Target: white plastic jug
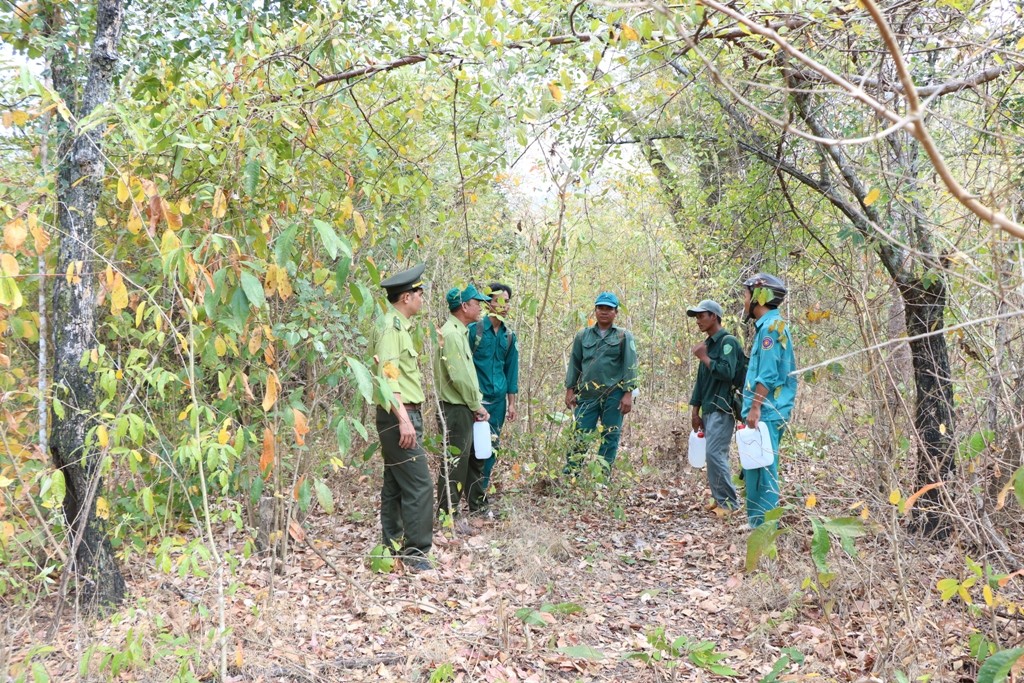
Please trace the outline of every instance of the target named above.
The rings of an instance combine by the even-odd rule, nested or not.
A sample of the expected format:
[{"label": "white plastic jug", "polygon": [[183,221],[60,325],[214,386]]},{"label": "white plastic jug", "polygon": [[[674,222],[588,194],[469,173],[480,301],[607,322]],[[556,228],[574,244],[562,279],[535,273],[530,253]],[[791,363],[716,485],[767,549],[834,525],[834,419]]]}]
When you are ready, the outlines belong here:
[{"label": "white plastic jug", "polygon": [[769,466],[774,462],[774,454],[767,425],[763,422],[758,422],[758,429],[753,429],[742,423],[737,426],[735,437],[738,448],[741,466],[745,469],[756,469]]},{"label": "white plastic jug", "polygon": [[489,459],[492,454],[492,443],[490,427],[488,421],[475,421],[473,427],[473,441],[474,455],[476,459],[483,460]]},{"label": "white plastic jug", "polygon": [[706,455],[706,441],[702,432],[691,431],[688,447],[688,459],[690,466],[697,468],[701,468],[705,467]]}]

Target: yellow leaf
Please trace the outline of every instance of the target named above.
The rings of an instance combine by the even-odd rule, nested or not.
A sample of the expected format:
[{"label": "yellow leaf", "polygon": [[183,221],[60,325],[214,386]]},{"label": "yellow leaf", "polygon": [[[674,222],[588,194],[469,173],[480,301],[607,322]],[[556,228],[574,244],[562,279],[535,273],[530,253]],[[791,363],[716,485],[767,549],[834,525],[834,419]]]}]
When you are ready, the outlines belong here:
[{"label": "yellow leaf", "polygon": [[810,494],[807,498],[805,502],[805,509],[813,509],[816,505],[816,494]]},{"label": "yellow leaf", "polygon": [[863,202],[865,206],[871,206],[874,202],[878,200],[881,194],[880,190],[878,188],[874,188],[869,191]]},{"label": "yellow leaf", "polygon": [[214,345],[216,354],[218,357],[222,357],[226,354],[227,348],[226,343],[223,337],[218,335],[215,340]]},{"label": "yellow leaf", "polygon": [[559,102],[563,102],[563,95],[561,89],[558,84],[554,82],[550,82],[547,86],[552,97],[555,101]]},{"label": "yellow leaf", "polygon": [[174,210],[166,200],[162,196],[159,200],[161,212],[170,229],[179,229],[182,225],[182,219],[180,214]]},{"label": "yellow leaf", "polygon": [[353,214],[353,203],[350,197],[346,196],[341,202],[338,208],[339,219],[342,221],[348,220]]},{"label": "yellow leaf", "polygon": [[167,258],[170,253],[181,246],[181,243],[173,230],[168,229],[164,233],[161,240],[160,254],[163,258]]},{"label": "yellow leaf", "polygon": [[396,380],[399,378],[400,372],[391,360],[385,361],[381,368],[383,375],[389,380]]},{"label": "yellow leaf", "polygon": [[35,243],[36,251],[36,256],[42,256],[43,253],[50,244],[50,236],[38,225],[31,224],[36,221],[29,220],[29,229],[32,233],[32,239]]},{"label": "yellow leaf", "polygon": [[99,425],[96,430],[96,437],[98,445],[102,448],[106,448],[109,444],[109,436],[108,431],[105,425]]},{"label": "yellow leaf", "polygon": [[6,253],[2,253],[0,256],[0,270],[6,277],[14,277],[20,275],[20,267],[16,259],[13,255]]},{"label": "yellow leaf", "polygon": [[227,205],[227,199],[222,189],[218,187],[215,192],[213,203],[213,208],[212,210],[214,218],[222,218],[226,215]]},{"label": "yellow leaf", "polygon": [[118,178],[117,185],[117,200],[122,203],[127,201],[130,197],[130,193],[127,177],[123,175]]},{"label": "yellow leaf", "polygon": [[111,311],[113,315],[117,315],[127,307],[129,303],[129,296],[126,286],[120,273],[117,273],[114,277],[114,283],[111,292]]},{"label": "yellow leaf", "polygon": [[27,229],[23,219],[19,218],[8,223],[4,228],[4,241],[8,248],[12,250],[16,250],[20,248],[24,242],[27,235]]},{"label": "yellow leaf", "polygon": [[1024,50],[1024,37],[1022,37],[1017,43],[1015,47],[1015,51],[1019,52],[1023,50]]},{"label": "yellow leaf", "polygon": [[623,23],[622,26],[622,38],[628,41],[634,41],[639,40],[639,35],[636,30],[627,24]]},{"label": "yellow leaf", "polygon": [[98,349],[94,348],[90,350],[90,361],[94,364],[98,364],[99,360],[99,356]]},{"label": "yellow leaf", "polygon": [[264,477],[269,476],[271,467],[274,461],[275,443],[274,434],[269,428],[265,428],[264,433],[263,446],[259,464],[259,468]]},{"label": "yellow leaf", "polygon": [[110,515],[110,507],[108,502],[103,496],[96,498],[96,516],[101,519],[108,520]]},{"label": "yellow leaf", "polygon": [[993,607],[995,602],[993,593],[991,587],[986,583],[983,587],[983,595],[985,603],[989,607]]},{"label": "yellow leaf", "polygon": [[356,235],[362,240],[366,234],[366,224],[362,214],[358,211],[353,211],[353,218]]},{"label": "yellow leaf", "polygon": [[865,507],[861,509],[860,516],[863,520],[867,520],[869,517],[869,511],[868,507],[865,506]]},{"label": "yellow leaf", "polygon": [[898,490],[893,490],[890,494],[888,499],[891,504],[895,505],[899,503],[902,497]]},{"label": "yellow leaf", "polygon": [[943,423],[939,425],[939,430],[940,434],[945,435],[947,431],[946,425]]},{"label": "yellow leaf", "polygon": [[0,546],[6,547],[11,538],[13,538],[15,532],[15,528],[11,522],[5,521],[0,524]]},{"label": "yellow leaf", "polygon": [[137,234],[141,231],[143,224],[141,215],[135,206],[133,206],[130,211],[129,220],[127,226],[128,231],[133,234]]},{"label": "yellow leaf", "polygon": [[219,433],[217,438],[218,444],[223,445],[227,444],[230,438],[230,433],[228,429],[228,425],[230,424],[230,420],[226,420],[223,425]]},{"label": "yellow leaf", "polygon": [[141,324],[143,317],[146,305],[146,301],[140,301],[140,302],[136,310],[135,321],[135,327],[138,328]]},{"label": "yellow leaf", "polygon": [[273,407],[277,400],[279,387],[280,389],[278,378],[275,371],[269,370],[266,382],[265,395],[262,406],[265,412],[269,412]]},{"label": "yellow leaf", "polygon": [[294,408],[293,407],[294,429],[297,444],[301,446],[305,444],[305,436],[309,431],[307,420],[305,415],[300,411]]},{"label": "yellow leaf", "polygon": [[183,197],[179,202],[178,209],[180,214],[185,215],[189,215],[191,212],[191,208],[190,199],[187,197]]},{"label": "yellow leaf", "polygon": [[242,669],[244,663],[242,646],[240,641],[236,641],[235,658],[235,667],[238,669]]},{"label": "yellow leaf", "polygon": [[279,267],[271,263],[267,268],[264,283],[264,290],[265,296],[270,297],[277,291],[278,284],[277,283]]}]

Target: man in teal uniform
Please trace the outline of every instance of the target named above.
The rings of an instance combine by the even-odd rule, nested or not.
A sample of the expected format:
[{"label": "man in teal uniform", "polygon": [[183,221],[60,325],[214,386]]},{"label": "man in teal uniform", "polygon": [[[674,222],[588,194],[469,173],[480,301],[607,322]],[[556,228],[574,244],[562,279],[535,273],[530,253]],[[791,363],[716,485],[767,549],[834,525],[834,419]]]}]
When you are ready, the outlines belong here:
[{"label": "man in teal uniform", "polygon": [[[443,428],[449,449],[443,460],[437,483],[438,511],[454,514],[458,509],[461,496],[464,492],[471,512],[481,511],[485,505],[483,482],[483,462],[472,455],[473,425],[475,421],[487,421],[489,416],[485,408],[470,350],[467,324],[479,319],[482,311],[480,301],[490,301],[471,284],[464,289],[452,288],[445,294],[450,316],[441,329],[433,357],[434,379],[441,403]],[[468,532],[468,526],[460,523],[456,528],[463,533]]]},{"label": "man in teal uniform", "polygon": [[418,353],[410,332],[411,318],[421,311],[423,303],[423,284],[421,280],[425,263],[381,281],[381,285],[387,291],[388,307],[378,318],[370,339],[375,369],[380,380],[390,386],[392,398],[388,405],[376,407],[376,423],[384,464],[380,512],[383,544],[389,548],[397,548],[407,566],[417,571],[432,569],[428,556],[432,548],[433,490],[426,454],[422,447],[422,426],[421,405],[424,400],[421,376],[417,363]]},{"label": "man in teal uniform", "polygon": [[693,347],[692,353],[699,361],[697,377],[689,403],[691,407],[691,424],[694,431],[705,433],[707,478],[713,499],[720,510],[731,511],[738,508],[737,494],[731,480],[729,457],[730,446],[735,428],[735,421],[732,411],[732,383],[737,367],[737,360],[743,351],[736,337],[728,334],[721,324],[722,307],[714,300],[703,300],[696,306],[687,309],[687,316],[695,318],[698,329],[708,337]]},{"label": "man in teal uniform", "polygon": [[619,300],[613,292],[601,292],[595,300],[595,324],[578,332],[574,339],[565,381],[566,392],[565,405],[575,413],[574,445],[568,456],[564,474],[571,474],[579,468],[581,457],[586,447],[586,438],[596,430],[598,421],[604,426],[599,453],[609,470],[612,466],[617,454],[623,417],[632,410],[632,391],[636,388],[637,356],[633,335],[627,330],[614,324],[618,312]]},{"label": "man in teal uniform", "polygon": [[494,453],[484,461],[483,486],[485,493],[489,488],[491,474],[496,461],[498,442],[505,420],[514,421],[517,415],[516,398],[518,390],[519,356],[517,337],[507,324],[511,288],[507,285],[493,282],[489,287],[491,300],[488,304],[489,313],[479,321],[470,323],[468,327],[469,340],[484,405],[489,414],[489,423],[494,442]]},{"label": "man in teal uniform", "polygon": [[764,524],[764,514],[778,506],[779,496],[779,443],[790,416],[795,400],[797,380],[791,373],[796,366],[792,337],[789,329],[777,310],[787,292],[784,282],[774,275],[759,273],[743,283],[745,300],[744,312],[747,319],[754,318],[756,334],[753,342],[743,394],[742,416],[748,428],[756,428],[760,420],[767,425],[775,461],[769,466],[752,470],[743,469],[748,522],[750,529]]}]

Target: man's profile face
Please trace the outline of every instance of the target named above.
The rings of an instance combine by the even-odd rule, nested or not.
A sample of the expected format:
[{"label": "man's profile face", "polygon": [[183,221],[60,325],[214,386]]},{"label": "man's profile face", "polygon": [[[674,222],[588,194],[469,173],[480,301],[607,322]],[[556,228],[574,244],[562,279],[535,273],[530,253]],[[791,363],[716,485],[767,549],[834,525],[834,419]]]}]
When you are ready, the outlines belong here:
[{"label": "man's profile face", "polygon": [[479,320],[481,316],[482,308],[479,300],[475,299],[472,299],[463,303],[463,309],[470,320],[474,321]]},{"label": "man's profile face", "polygon": [[491,313],[500,317],[505,317],[509,309],[509,298],[508,293],[502,290],[495,290],[490,295],[492,300],[488,303],[488,307]]},{"label": "man's profile face", "polygon": [[752,291],[748,288],[744,288],[744,317],[749,320],[753,315],[751,307],[752,303]]},{"label": "man's profile face", "polygon": [[417,314],[422,308],[424,302],[423,297],[423,288],[417,288],[409,291],[405,296],[406,305],[409,307],[411,314]]},{"label": "man's profile face", "polygon": [[703,333],[707,333],[717,320],[717,316],[713,313],[701,311],[694,316],[698,329]]}]

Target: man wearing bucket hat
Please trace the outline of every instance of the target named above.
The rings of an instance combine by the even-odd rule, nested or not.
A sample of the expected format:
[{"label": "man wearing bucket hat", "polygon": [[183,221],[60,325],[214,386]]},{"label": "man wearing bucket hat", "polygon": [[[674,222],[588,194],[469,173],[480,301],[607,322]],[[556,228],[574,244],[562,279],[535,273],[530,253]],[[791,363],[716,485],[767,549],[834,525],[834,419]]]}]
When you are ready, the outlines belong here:
[{"label": "man wearing bucket hat", "polygon": [[732,382],[742,350],[738,340],[721,326],[722,308],[717,302],[707,299],[686,310],[687,316],[695,318],[698,329],[708,337],[692,348],[692,354],[700,361],[696,381],[689,402],[691,409],[691,424],[694,431],[704,433],[708,483],[718,511],[730,512],[738,507],[737,494],[731,480],[729,457],[730,444],[735,428],[735,420],[732,411]]},{"label": "man wearing bucket hat", "polygon": [[566,392],[565,405],[575,413],[574,444],[568,456],[564,473],[572,475],[579,467],[582,454],[585,450],[587,437],[596,430],[599,420],[603,428],[599,454],[608,468],[612,467],[617,454],[623,417],[632,410],[632,391],[636,388],[637,356],[633,335],[627,330],[614,324],[619,309],[619,299],[613,292],[600,292],[595,301],[595,324],[578,332],[574,339],[565,381]]},{"label": "man wearing bucket hat", "polygon": [[[489,415],[482,405],[483,398],[481,393],[469,343],[467,324],[479,319],[481,314],[481,301],[489,301],[490,297],[481,294],[472,283],[462,289],[454,287],[446,293],[446,302],[451,315],[440,330],[433,358],[434,380],[441,403],[442,426],[449,452],[445,453],[437,483],[438,508],[440,512],[453,514],[457,512],[461,496],[464,492],[471,512],[482,511],[485,505],[485,492],[482,484],[484,461],[472,457],[473,422],[488,420]],[[469,531],[467,524],[459,524],[457,529],[465,534]]]},{"label": "man wearing bucket hat", "polygon": [[424,396],[420,371],[417,364],[418,353],[410,332],[412,317],[419,313],[423,304],[423,275],[424,263],[381,281],[387,293],[388,306],[377,320],[369,340],[377,375],[391,390],[393,400],[386,406],[377,406],[375,419],[384,465],[380,513],[383,545],[390,550],[397,548],[407,566],[418,571],[432,568],[427,556],[432,548],[433,487],[426,454],[422,447],[422,417],[420,411]]},{"label": "man wearing bucket hat", "polygon": [[797,386],[796,377],[791,374],[796,366],[792,337],[778,310],[788,291],[782,280],[771,274],[759,273],[743,282],[745,319],[753,318],[756,332],[752,347],[743,393],[742,417],[747,427],[756,429],[760,420],[768,427],[775,462],[766,467],[743,471],[748,522],[749,528],[755,528],[764,523],[765,513],[777,507],[779,499],[779,445],[782,433],[788,421],[794,404]]}]

